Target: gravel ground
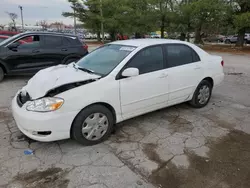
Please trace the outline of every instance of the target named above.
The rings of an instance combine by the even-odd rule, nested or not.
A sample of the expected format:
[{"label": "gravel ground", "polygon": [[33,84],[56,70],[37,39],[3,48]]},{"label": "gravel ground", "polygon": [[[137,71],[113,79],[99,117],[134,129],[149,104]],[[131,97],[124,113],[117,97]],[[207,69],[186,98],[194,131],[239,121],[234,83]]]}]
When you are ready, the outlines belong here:
[{"label": "gravel ground", "polygon": [[[224,83],[214,90],[213,96],[208,106],[202,109],[194,109],[185,104],[178,105],[141,116],[118,124],[116,131],[106,142],[92,147],[84,147],[71,140],[66,140],[49,143],[43,143],[30,140],[19,132],[11,115],[10,106],[11,99],[18,89],[22,87],[29,77],[10,77],[4,80],[0,85],[0,187],[17,188],[41,188],[46,187],[64,188],[68,187],[97,188],[149,188],[153,187],[172,188],[250,188],[250,182],[250,72],[250,56],[246,55],[220,54],[224,58],[226,75]],[[26,148],[33,150],[34,155],[23,155]]]}]

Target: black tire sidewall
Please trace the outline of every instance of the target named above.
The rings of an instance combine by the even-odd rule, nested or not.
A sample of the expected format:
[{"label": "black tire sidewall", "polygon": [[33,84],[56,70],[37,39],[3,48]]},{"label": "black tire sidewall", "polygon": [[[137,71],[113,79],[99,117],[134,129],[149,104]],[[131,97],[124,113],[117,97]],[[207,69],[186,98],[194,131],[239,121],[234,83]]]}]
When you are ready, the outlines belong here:
[{"label": "black tire sidewall", "polygon": [[[97,144],[102,142],[106,140],[110,135],[113,129],[114,122],[114,118],[112,112],[104,106],[102,105],[94,105],[87,107],[80,112],[76,117],[73,123],[71,133],[72,138],[73,138],[78,142],[83,145],[84,145],[88,146]],[[82,125],[86,118],[93,113],[101,113],[105,115],[108,119],[109,123],[109,125],[108,129],[102,138],[98,140],[92,141],[85,138],[82,134]]]},{"label": "black tire sidewall", "polygon": [[[191,105],[196,108],[201,108],[207,105],[210,100],[212,93],[212,88],[213,88],[211,83],[209,81],[205,80],[204,80],[202,81],[201,81],[197,87],[193,96],[193,98],[191,102]],[[204,86],[204,85],[208,86],[210,90],[210,93],[209,98],[206,103],[202,104],[200,104],[198,99],[199,91],[202,86]]]},{"label": "black tire sidewall", "polygon": [[4,72],[2,68],[0,66],[0,82],[3,80],[4,76]]},{"label": "black tire sidewall", "polygon": [[70,58],[66,60],[63,64],[67,65],[71,63],[76,62],[78,60],[75,58]]}]

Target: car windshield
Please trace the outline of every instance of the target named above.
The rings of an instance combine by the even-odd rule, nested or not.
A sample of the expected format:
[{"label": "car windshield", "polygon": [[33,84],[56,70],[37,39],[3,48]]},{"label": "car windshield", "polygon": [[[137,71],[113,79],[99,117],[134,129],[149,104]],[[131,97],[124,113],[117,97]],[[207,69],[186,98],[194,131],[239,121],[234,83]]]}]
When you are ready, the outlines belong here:
[{"label": "car windshield", "polygon": [[99,74],[104,76],[110,73],[121,61],[133,51],[136,47],[130,46],[119,45],[113,44],[109,44],[111,45],[104,45],[104,46],[97,49],[89,54],[78,61],[77,65],[81,68],[91,71],[93,73]]},{"label": "car windshield", "polygon": [[15,35],[11,37],[10,37],[7,39],[1,42],[0,41],[0,46],[4,46],[10,42],[11,41],[17,38],[21,35],[23,35],[21,33],[16,35]]},{"label": "car windshield", "polygon": [[7,39],[8,38],[0,38],[0,42],[1,42]]}]

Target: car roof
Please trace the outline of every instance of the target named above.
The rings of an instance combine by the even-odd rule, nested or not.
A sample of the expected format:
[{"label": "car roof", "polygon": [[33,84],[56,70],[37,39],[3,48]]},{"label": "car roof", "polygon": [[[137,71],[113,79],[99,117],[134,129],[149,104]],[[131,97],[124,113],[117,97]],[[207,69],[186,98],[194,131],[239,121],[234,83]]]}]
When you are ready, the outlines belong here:
[{"label": "car roof", "polygon": [[187,42],[182,41],[178,40],[164,39],[132,39],[128,40],[121,40],[109,43],[111,44],[115,44],[131,46],[139,47],[143,47],[155,45],[162,44],[166,44],[170,43],[169,44],[173,43],[182,44],[187,44]]},{"label": "car roof", "polygon": [[54,35],[59,36],[74,37],[78,37],[76,35],[64,33],[54,32],[42,32],[37,31],[35,32],[25,32],[21,34],[25,34],[26,36],[26,34],[33,35]]}]

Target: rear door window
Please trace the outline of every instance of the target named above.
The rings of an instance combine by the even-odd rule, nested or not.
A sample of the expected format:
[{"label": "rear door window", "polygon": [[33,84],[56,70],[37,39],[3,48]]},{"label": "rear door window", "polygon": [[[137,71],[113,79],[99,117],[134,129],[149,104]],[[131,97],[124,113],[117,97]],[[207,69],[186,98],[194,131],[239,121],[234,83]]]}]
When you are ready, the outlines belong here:
[{"label": "rear door window", "polygon": [[43,36],[44,38],[44,45],[47,47],[53,48],[54,47],[58,47],[62,46],[62,37],[60,36],[48,36],[47,35]]},{"label": "rear door window", "polygon": [[169,68],[172,67],[180,66],[200,61],[200,59],[197,53],[191,48],[185,45],[179,44],[168,44],[170,45],[166,45],[165,47],[167,59],[167,63]]}]

